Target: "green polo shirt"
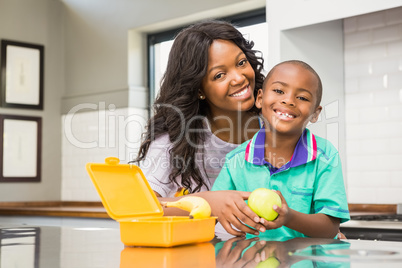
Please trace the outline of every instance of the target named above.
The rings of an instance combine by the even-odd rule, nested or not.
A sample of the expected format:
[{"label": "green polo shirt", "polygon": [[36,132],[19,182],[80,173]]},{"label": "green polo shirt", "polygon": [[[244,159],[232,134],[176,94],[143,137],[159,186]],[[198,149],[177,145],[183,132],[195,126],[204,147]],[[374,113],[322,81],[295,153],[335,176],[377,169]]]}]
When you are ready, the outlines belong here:
[{"label": "green polo shirt", "polygon": [[[266,188],[281,191],[289,207],[297,211],[308,214],[322,213],[334,217],[339,218],[341,223],[350,220],[341,164],[338,152],[334,146],[327,140],[314,135],[307,129],[302,134],[296,146],[291,160],[280,168],[275,168],[264,159],[264,153],[265,143],[265,128],[262,128],[253,138],[227,154],[225,163],[212,188],[213,191],[224,190],[252,191],[258,188]],[[283,226],[274,230],[268,230],[260,235],[267,236],[286,236],[303,237],[303,234]]]}]

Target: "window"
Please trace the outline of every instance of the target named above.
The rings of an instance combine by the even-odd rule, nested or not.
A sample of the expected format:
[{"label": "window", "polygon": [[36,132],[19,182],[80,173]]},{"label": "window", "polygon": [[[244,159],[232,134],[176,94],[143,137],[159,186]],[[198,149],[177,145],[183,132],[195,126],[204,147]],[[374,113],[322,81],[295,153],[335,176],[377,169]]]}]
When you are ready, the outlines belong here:
[{"label": "window", "polygon": [[[149,75],[148,74],[149,99],[150,108],[152,105],[159,91],[161,79],[166,69],[167,62],[169,53],[175,36],[183,27],[175,29],[148,35]],[[229,17],[221,18],[220,19],[231,22],[242,32],[246,39],[253,40],[255,45],[253,49],[261,51],[264,58],[267,58],[268,44],[268,29],[266,21],[266,17],[265,8],[263,8]]]}]

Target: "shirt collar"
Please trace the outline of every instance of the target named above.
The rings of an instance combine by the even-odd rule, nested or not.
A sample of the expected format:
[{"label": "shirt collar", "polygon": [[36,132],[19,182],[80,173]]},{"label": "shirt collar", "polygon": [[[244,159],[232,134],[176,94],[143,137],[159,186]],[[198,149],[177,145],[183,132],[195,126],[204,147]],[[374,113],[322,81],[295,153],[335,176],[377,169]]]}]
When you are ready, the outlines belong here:
[{"label": "shirt collar", "polygon": [[[311,161],[315,160],[317,155],[317,146],[315,136],[307,129],[305,129],[296,145],[294,152],[290,161],[279,169],[277,170],[278,172],[287,168],[299,166]],[[270,164],[264,160],[265,150],[265,127],[262,127],[253,137],[249,142],[246,147],[245,160],[255,165],[259,165]]]}]

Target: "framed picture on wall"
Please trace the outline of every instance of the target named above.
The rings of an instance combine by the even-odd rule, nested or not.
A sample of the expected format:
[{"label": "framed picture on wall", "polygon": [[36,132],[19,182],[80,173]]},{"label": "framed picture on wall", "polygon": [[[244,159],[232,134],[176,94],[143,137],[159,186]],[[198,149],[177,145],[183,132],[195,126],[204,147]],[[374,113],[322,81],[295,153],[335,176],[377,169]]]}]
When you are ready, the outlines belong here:
[{"label": "framed picture on wall", "polygon": [[8,115],[0,114],[0,144],[1,148],[0,153],[0,182],[36,182],[41,181],[41,129],[42,121],[40,117],[33,117],[13,115]]},{"label": "framed picture on wall", "polygon": [[42,45],[25,43],[7,40],[1,40],[1,104],[3,107],[12,108],[36,109],[43,110],[43,100],[44,68],[44,46]]}]

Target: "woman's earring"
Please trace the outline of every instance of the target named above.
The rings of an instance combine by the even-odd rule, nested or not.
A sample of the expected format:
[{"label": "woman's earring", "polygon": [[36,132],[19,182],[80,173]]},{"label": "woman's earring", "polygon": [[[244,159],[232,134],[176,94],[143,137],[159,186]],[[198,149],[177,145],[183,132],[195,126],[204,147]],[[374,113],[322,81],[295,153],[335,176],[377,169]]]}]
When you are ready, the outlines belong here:
[{"label": "woman's earring", "polygon": [[199,98],[200,100],[204,100],[205,98],[205,96],[201,94],[199,94]]}]

